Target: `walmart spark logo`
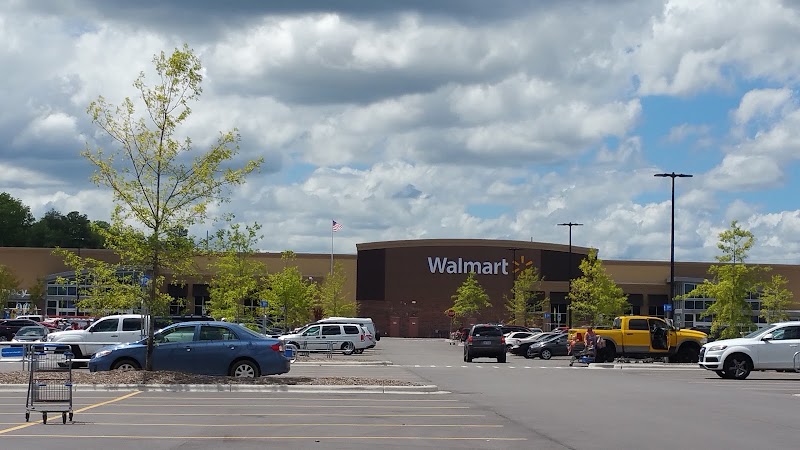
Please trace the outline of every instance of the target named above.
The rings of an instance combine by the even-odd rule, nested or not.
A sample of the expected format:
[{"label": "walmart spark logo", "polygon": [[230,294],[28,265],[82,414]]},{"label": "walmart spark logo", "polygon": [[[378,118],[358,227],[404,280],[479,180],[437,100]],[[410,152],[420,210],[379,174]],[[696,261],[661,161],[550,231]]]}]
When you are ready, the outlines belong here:
[{"label": "walmart spark logo", "polygon": [[513,263],[512,273],[515,275],[529,268],[533,267],[533,260],[526,259],[524,255],[521,255],[518,260],[514,260]]}]

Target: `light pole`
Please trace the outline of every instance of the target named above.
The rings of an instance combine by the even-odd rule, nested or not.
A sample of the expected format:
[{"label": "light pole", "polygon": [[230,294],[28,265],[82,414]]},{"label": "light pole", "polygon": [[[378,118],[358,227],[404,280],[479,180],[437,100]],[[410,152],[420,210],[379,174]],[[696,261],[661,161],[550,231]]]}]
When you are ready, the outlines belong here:
[{"label": "light pole", "polygon": [[[508,248],[508,250],[512,251],[511,277],[512,282],[511,289],[512,300],[512,304],[516,304],[516,298],[513,298],[515,294],[514,290],[515,286],[516,276],[516,251],[520,249],[516,247]],[[526,302],[526,306],[524,314],[524,321],[523,326],[527,326],[526,322],[527,318],[527,300]]]},{"label": "light pole", "polygon": [[[583,226],[583,223],[577,223],[570,222],[566,223],[561,223],[557,226],[569,226],[569,254],[568,265],[568,296],[571,292],[572,270],[572,228],[575,226]],[[572,327],[572,317],[571,312],[569,309],[567,312],[568,327]],[[571,305],[571,299],[570,302]]]},{"label": "light pole", "polygon": [[673,172],[671,173],[660,173],[653,175],[656,177],[668,177],[672,179],[671,184],[671,229],[670,252],[670,264],[669,303],[672,309],[669,314],[664,313],[666,318],[674,318],[674,299],[675,295],[674,282],[674,252],[675,230],[675,178],[686,178],[694,176],[690,174],[677,173]]}]

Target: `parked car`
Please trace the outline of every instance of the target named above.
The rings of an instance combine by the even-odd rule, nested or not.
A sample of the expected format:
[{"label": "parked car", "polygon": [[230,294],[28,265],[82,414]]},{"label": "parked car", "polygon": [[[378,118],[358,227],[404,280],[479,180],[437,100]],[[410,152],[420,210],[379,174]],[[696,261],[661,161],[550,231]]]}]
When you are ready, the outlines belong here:
[{"label": "parked car", "polygon": [[515,345],[517,345],[521,340],[529,338],[539,333],[528,332],[524,331],[517,331],[515,332],[511,332],[505,335],[506,348],[509,350]]},{"label": "parked car", "polygon": [[525,354],[526,358],[540,357],[541,359],[548,360],[553,356],[566,356],[568,353],[568,336],[564,333],[560,333],[549,338],[531,344],[528,348]]},{"label": "parked car", "polygon": [[475,358],[485,357],[496,358],[498,363],[506,363],[506,357],[505,337],[500,326],[489,324],[477,324],[472,327],[469,332],[464,347],[464,362],[471,362]]},{"label": "parked car", "polygon": [[530,328],[522,326],[516,325],[499,325],[501,328],[502,332],[504,335],[512,332],[530,332],[531,330]]},{"label": "parked car", "polygon": [[44,338],[50,332],[48,328],[38,325],[32,326],[25,326],[19,329],[16,333],[14,337],[10,342],[41,342]]},{"label": "parked car", "polygon": [[[212,321],[213,322],[182,322],[171,325],[154,334],[153,362],[153,370],[173,371],[212,375],[253,378],[265,375],[281,374],[289,372],[291,363],[284,354],[284,345],[280,340],[266,337],[236,324]],[[139,369],[144,366],[146,353],[146,338],[137,342],[108,347],[96,352],[89,362],[89,368],[91,372],[125,369]]]},{"label": "parked car", "polygon": [[329,317],[313,323],[318,324],[357,324],[363,326],[374,338],[370,348],[375,346],[376,342],[380,339],[380,335],[376,330],[374,323],[371,318],[364,318],[332,317]]},{"label": "parked car", "polygon": [[794,371],[796,361],[794,356],[800,349],[800,321],[793,321],[773,324],[741,338],[719,340],[707,343],[701,347],[699,355],[699,366],[705,369],[713,371],[720,377],[741,380],[746,379],[753,370],[765,370]]},{"label": "parked car", "polygon": [[526,356],[528,348],[534,343],[547,339],[558,334],[553,332],[548,332],[532,336],[528,338],[519,341],[519,343],[511,348],[509,352],[515,355],[522,356]]},{"label": "parked car", "polygon": [[13,338],[17,331],[23,327],[30,326],[38,326],[37,322],[27,319],[7,319],[5,320],[0,320],[0,341],[9,341]]},{"label": "parked car", "polygon": [[299,349],[322,352],[330,350],[339,351],[347,355],[354,353],[358,350],[362,351],[374,345],[374,341],[367,339],[366,329],[359,324],[324,324],[316,323],[307,326],[296,333],[280,336],[280,340],[288,344],[294,344]]}]

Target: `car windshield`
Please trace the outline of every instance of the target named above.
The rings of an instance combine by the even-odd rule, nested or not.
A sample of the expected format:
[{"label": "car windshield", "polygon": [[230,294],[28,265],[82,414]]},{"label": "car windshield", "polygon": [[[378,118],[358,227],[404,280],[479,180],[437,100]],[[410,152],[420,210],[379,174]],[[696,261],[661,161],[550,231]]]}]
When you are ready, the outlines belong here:
[{"label": "car windshield", "polygon": [[45,330],[38,327],[23,327],[15,334],[18,336],[40,336],[45,334]]},{"label": "car windshield", "polygon": [[473,331],[473,336],[480,337],[497,337],[502,336],[502,332],[499,328],[492,326],[487,326],[483,327],[476,327]]},{"label": "car windshield", "polygon": [[770,324],[768,327],[756,330],[744,336],[744,338],[748,338],[751,339],[756,338],[761,335],[766,333],[774,328],[775,324]]}]

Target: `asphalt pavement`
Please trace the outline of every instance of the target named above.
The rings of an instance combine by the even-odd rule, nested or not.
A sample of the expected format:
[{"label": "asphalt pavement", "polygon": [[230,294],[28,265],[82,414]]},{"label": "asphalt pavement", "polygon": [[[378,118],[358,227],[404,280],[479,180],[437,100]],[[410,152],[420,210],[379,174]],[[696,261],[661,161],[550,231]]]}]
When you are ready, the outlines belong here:
[{"label": "asphalt pavement", "polygon": [[370,391],[338,392],[76,392],[75,424],[24,422],[25,392],[0,392],[0,442],[19,448],[114,448],[191,449],[246,448],[373,448],[574,449],[655,449],[700,448],[706,450],[751,448],[796,449],[800,426],[795,416],[800,403],[800,373],[755,372],[745,381],[719,379],[714,373],[690,365],[628,364],[569,368],[567,358],[559,357],[546,361],[510,356],[504,365],[490,359],[477,359],[472,363],[463,362],[463,348],[441,340],[385,338],[359,358],[334,357],[332,361],[310,361],[295,365],[288,376],[351,376],[400,379],[436,386],[436,392],[388,393]]}]

